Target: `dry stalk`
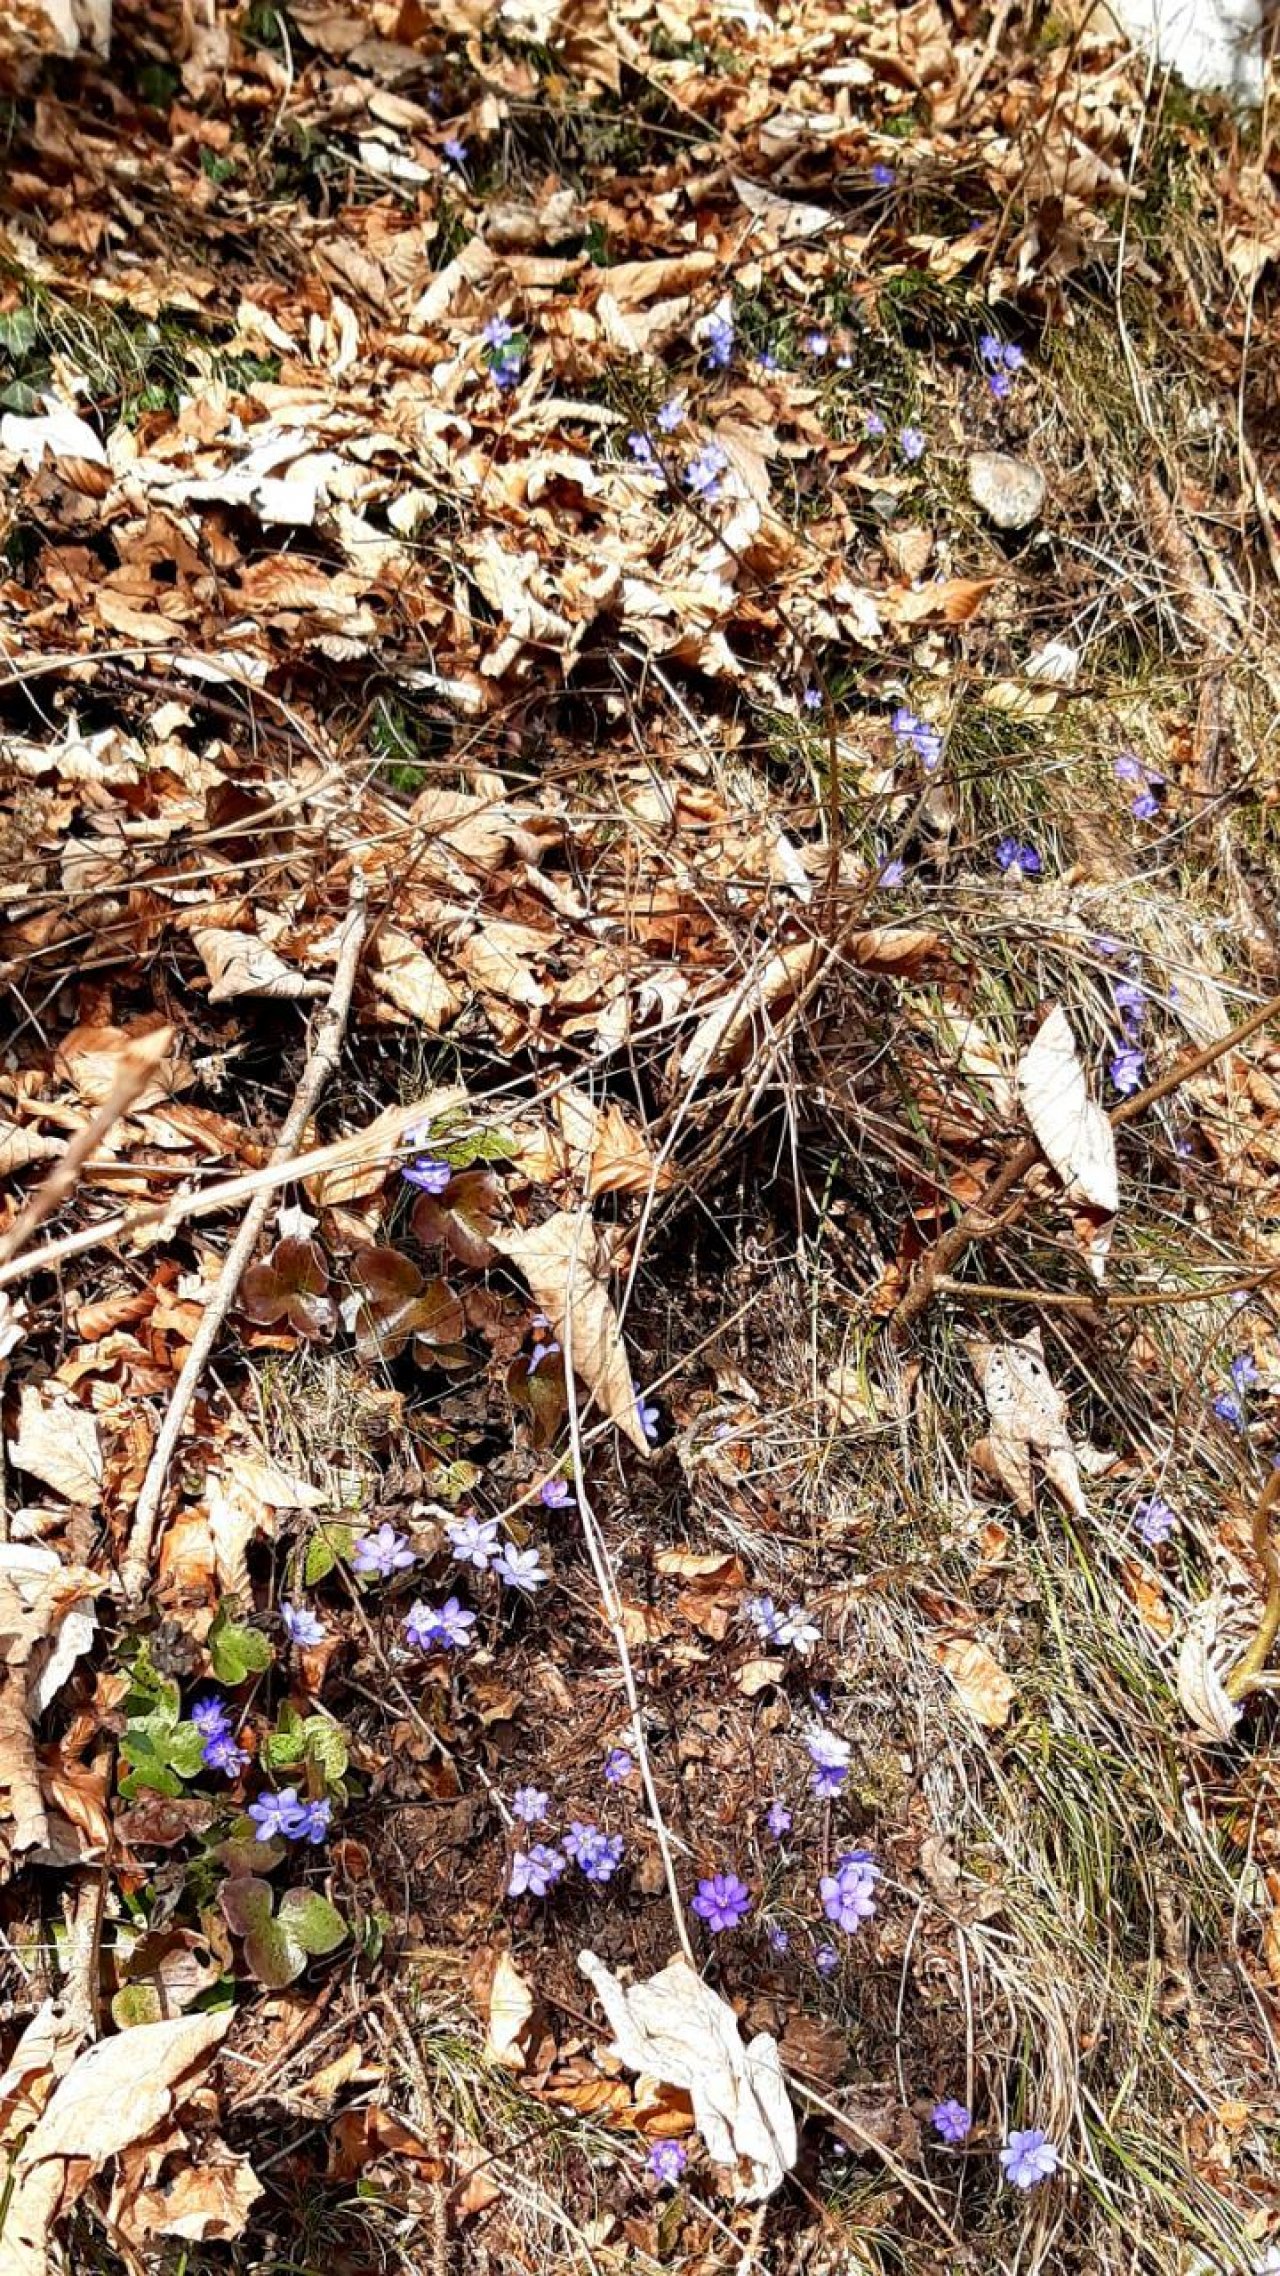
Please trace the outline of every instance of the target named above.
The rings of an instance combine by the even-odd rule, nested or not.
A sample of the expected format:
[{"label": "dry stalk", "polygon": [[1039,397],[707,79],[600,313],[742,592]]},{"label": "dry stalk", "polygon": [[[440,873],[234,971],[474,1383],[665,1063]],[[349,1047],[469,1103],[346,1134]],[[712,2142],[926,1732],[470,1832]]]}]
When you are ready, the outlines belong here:
[{"label": "dry stalk", "polygon": [[[142,1594],[148,1578],[155,1530],[170,1464],[205,1367],[269,1215],[274,1187],[268,1184],[254,1196],[227,1255],[180,1374],[139,1495],[121,1577],[125,1598],[133,1602]],[[358,962],[368,923],[365,880],[358,870],[352,877],[350,908],[342,936],[330,998],[318,1021],[315,1040],[281,1133],[271,1167],[278,1171],[295,1164],[301,1136],[320,1096],[337,1065],[349,1017]]]}]

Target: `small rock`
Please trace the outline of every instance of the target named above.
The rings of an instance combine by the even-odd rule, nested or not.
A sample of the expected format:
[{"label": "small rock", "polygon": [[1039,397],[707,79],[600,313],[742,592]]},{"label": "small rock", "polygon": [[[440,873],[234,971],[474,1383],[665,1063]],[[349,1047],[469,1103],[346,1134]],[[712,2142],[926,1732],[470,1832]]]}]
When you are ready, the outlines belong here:
[{"label": "small rock", "polygon": [[1001,530],[1012,531],[1023,529],[1038,517],[1043,507],[1046,486],[1042,472],[1031,463],[1001,453],[981,452],[971,455],[968,464],[970,494],[974,501]]}]

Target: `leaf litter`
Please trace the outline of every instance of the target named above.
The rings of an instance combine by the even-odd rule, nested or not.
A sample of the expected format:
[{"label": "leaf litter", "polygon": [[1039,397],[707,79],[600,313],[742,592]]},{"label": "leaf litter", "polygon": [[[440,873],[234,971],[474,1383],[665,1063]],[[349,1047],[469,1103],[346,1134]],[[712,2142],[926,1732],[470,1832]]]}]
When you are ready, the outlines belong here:
[{"label": "leaf litter", "polygon": [[1274,1808],[1276,1233],[1274,481],[1266,374],[1276,315],[1275,160],[1267,128],[1160,81],[1101,10],[592,4],[379,0],[21,0],[0,28],[6,178],[0,210],[0,967],[10,1011],[0,1089],[3,2077],[4,2267],[223,2265],[637,2266],[936,2267],[939,2236],[985,2265],[1267,2269],[1279,2246],[1268,2167],[1280,1858]]}]

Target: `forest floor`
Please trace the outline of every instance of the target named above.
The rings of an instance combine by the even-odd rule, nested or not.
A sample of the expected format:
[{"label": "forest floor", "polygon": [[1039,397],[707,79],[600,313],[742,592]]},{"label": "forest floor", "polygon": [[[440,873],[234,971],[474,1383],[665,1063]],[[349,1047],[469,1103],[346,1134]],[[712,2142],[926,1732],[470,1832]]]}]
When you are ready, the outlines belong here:
[{"label": "forest floor", "polygon": [[[1252,2271],[1279,2266],[1280,1798],[1271,1481],[1280,1475],[1278,162],[1267,126],[1184,91],[1083,8],[943,0],[116,0],[107,55],[103,0],[25,0],[0,30],[0,1393],[0,2105],[2,2273],[656,2272]],[[84,33],[78,53],[34,52],[54,14]]]}]

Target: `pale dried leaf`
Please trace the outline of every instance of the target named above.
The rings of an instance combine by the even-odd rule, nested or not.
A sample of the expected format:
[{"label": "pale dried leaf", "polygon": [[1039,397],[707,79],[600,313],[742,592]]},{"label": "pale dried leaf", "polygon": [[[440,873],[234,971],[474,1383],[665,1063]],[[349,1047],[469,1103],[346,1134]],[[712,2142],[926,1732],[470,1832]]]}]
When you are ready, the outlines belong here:
[{"label": "pale dried leaf", "polygon": [[1223,1608],[1219,1597],[1212,1596],[1193,1609],[1188,1618],[1178,1658],[1177,1683],[1178,1698],[1197,1730],[1203,1735],[1219,1742],[1232,1736],[1243,1709],[1229,1698],[1216,1662],[1216,1647]]},{"label": "pale dried leaf", "polygon": [[375,992],[429,1033],[438,1033],[458,1013],[460,999],[432,957],[406,934],[393,928],[384,928],[376,938],[371,974]]},{"label": "pale dried leaf", "polygon": [[718,999],[703,1015],[681,1057],[679,1071],[684,1080],[693,1080],[726,1068],[749,1039],[756,1019],[771,1006],[792,995],[812,969],[820,951],[817,940],[807,940],[773,953],[737,987]]},{"label": "pale dried leaf", "polygon": [[212,1004],[244,996],[289,999],[313,993],[313,983],[281,959],[275,951],[253,934],[219,928],[210,928],[194,933],[194,942],[212,982],[207,1000]]},{"label": "pale dried leaf", "polygon": [[1066,1402],[1044,1364],[1037,1334],[1019,1343],[974,1345],[974,1360],[992,1424],[988,1446],[1002,1474],[1017,1478],[1020,1490],[1014,1494],[1024,1508],[1029,1498],[1029,1448],[1035,1448],[1052,1483],[1075,1514],[1087,1518],[1088,1511],[1068,1427]]},{"label": "pale dried leaf", "polygon": [[749,2200],[767,2199],[781,2186],[799,2154],[796,2125],[776,2040],[763,2031],[744,2046],[735,2011],[680,1956],[649,1980],[626,1988],[594,1952],[581,1951],[578,1964],[593,1986],[614,2034],[617,2054],[626,2067],[687,2091],[692,2098],[695,2124],[713,2161],[735,2174],[735,2196]]},{"label": "pale dried leaf", "polygon": [[642,1454],[650,1452],[637,1412],[637,1397],[617,1315],[606,1288],[595,1267],[594,1236],[590,1223],[575,1213],[561,1211],[534,1229],[496,1233],[496,1243],[524,1275],[539,1307],[549,1316],[574,1372],[589,1386],[605,1411]]},{"label": "pale dried leaf", "polygon": [[968,1711],[986,1728],[999,1729],[1007,1724],[1014,1695],[1014,1686],[1009,1676],[987,1648],[975,1639],[954,1638],[940,1646],[938,1654],[940,1662]]},{"label": "pale dried leaf", "polygon": [[8,1442],[7,1454],[16,1467],[35,1477],[73,1503],[96,1508],[101,1498],[103,1479],[103,1455],[96,1421],[92,1413],[72,1401],[53,1384],[25,1383],[20,1394],[17,1435]]},{"label": "pale dried leaf", "polygon": [[519,2072],[525,2067],[527,2059],[526,2037],[534,2008],[533,1992],[506,1951],[498,1957],[490,1994],[486,2052],[504,2068]]},{"label": "pale dried leaf", "polygon": [[1120,1206],[1114,1132],[1103,1110],[1090,1097],[1074,1038],[1062,1006],[1054,1005],[1016,1069],[1018,1091],[1037,1141],[1070,1193],[1110,1214]]}]

